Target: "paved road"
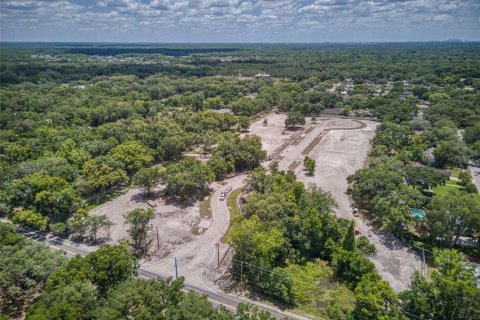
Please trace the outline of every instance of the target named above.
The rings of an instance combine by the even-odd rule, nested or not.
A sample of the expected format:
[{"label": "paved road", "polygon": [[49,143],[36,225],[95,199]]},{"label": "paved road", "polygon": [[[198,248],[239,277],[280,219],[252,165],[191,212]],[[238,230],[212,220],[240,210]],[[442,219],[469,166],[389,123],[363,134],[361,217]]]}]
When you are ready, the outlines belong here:
[{"label": "paved road", "polygon": [[[209,264],[214,263],[215,252],[215,245],[228,227],[230,215],[225,201],[219,201],[220,192],[230,187],[234,189],[241,187],[246,176],[242,175],[224,181],[222,186],[217,188],[212,197],[211,204],[213,216],[213,222],[210,228],[201,237],[206,240],[199,243],[191,243],[185,247],[185,252],[202,252],[192,257],[188,255],[179,256],[179,274],[185,277],[185,290],[191,290],[208,295],[210,301],[215,305],[223,305],[230,309],[235,309],[240,302],[254,303],[260,308],[268,311],[278,318],[288,316],[295,319],[307,319],[270,306],[260,304],[244,298],[223,293],[207,285],[203,278],[204,272]],[[401,291],[408,287],[408,283],[398,280],[399,275],[412,273],[413,269],[418,269],[419,259],[415,254],[409,251],[396,239],[387,235],[377,232],[371,227],[360,219],[356,218],[355,220],[362,234],[369,235],[371,240],[381,255],[373,260],[383,278],[389,282],[396,291]],[[98,247],[75,243],[68,240],[40,233],[25,230],[21,232],[30,237],[47,243],[51,246],[66,251],[68,256],[72,256],[76,254],[85,255],[99,248]],[[285,156],[279,163],[280,169],[286,170],[293,161],[303,160],[302,151],[326,128],[319,125],[306,135],[298,145],[289,145],[285,150]],[[175,272],[172,258],[170,263],[143,263],[139,270],[139,275],[146,278],[165,277],[174,276]],[[348,197],[345,196],[346,184],[345,180],[345,187],[337,194],[336,190],[332,190],[333,196],[347,199],[341,202],[349,203]],[[353,219],[347,206],[341,210],[337,210],[339,215],[346,218]],[[346,130],[354,130],[364,128],[353,121],[351,125],[344,128]],[[342,130],[340,128],[328,127],[328,129]],[[480,171],[476,178],[480,180]]]},{"label": "paved road", "polygon": [[[298,316],[269,305],[258,303],[250,300],[243,297],[219,292],[212,288],[208,287],[202,278],[204,269],[191,270],[185,273],[185,269],[180,268],[179,274],[185,278],[184,291],[188,291],[192,290],[198,293],[207,295],[210,302],[215,306],[221,305],[230,310],[234,311],[240,302],[253,304],[260,308],[269,312],[277,319],[282,319],[287,316],[294,319],[298,319],[302,320],[307,318]],[[206,267],[213,259],[215,255],[215,244],[228,228],[230,216],[225,201],[220,201],[219,198],[221,192],[230,186],[234,189],[238,188],[243,184],[244,174],[227,180],[229,182],[214,193],[212,197],[212,209],[215,221],[211,228],[215,228],[211,233],[213,245],[203,248],[204,253],[197,255],[204,258],[203,265]],[[18,227],[17,231],[25,236],[34,240],[43,242],[55,249],[63,250],[69,258],[78,255],[84,256],[98,249],[99,247],[71,241],[63,237],[50,234],[24,227]],[[160,270],[154,265],[141,265],[138,271],[139,277],[150,279],[161,277],[165,278],[174,276],[174,268],[169,273],[164,270]],[[0,219],[3,222],[9,222],[8,220]]]},{"label": "paved road", "polygon": [[477,190],[480,191],[480,164],[475,163],[473,160],[471,160],[468,165],[473,179],[473,183],[477,186]]}]

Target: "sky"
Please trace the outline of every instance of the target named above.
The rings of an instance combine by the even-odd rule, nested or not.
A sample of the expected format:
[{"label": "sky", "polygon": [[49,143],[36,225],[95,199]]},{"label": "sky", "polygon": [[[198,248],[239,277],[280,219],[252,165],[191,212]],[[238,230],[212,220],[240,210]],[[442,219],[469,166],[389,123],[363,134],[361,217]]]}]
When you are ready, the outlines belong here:
[{"label": "sky", "polygon": [[333,42],[379,42],[444,40],[452,38],[476,41],[480,40],[480,0],[262,0],[32,0],[0,0],[0,41],[77,42],[95,42],[206,43],[258,43]]}]

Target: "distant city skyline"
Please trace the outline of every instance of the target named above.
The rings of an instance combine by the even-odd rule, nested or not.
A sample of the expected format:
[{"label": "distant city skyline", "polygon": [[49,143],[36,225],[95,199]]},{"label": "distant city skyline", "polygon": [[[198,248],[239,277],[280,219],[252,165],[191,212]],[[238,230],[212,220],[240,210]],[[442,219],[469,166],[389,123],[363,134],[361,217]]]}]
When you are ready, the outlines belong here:
[{"label": "distant city skyline", "polygon": [[344,42],[386,42],[443,41],[450,39],[480,41],[480,1],[474,0],[335,0],[261,1],[239,0],[78,0],[14,0],[0,1],[0,40],[24,42],[121,42],[166,43],[301,43]]}]

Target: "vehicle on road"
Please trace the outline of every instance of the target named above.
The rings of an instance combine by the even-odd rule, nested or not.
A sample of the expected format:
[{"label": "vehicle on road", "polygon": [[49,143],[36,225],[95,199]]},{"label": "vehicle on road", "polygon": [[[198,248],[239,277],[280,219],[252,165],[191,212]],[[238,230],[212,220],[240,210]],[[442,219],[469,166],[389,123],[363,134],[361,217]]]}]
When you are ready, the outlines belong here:
[{"label": "vehicle on road", "polygon": [[355,217],[359,217],[359,212],[358,208],[353,208],[353,216]]}]

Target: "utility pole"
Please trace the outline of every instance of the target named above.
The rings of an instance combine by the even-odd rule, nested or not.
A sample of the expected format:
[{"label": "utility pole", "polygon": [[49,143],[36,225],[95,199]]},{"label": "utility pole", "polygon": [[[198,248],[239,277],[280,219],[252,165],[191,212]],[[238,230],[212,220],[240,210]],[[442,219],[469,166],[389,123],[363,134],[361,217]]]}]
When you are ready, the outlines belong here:
[{"label": "utility pole", "polygon": [[160,247],[159,240],[159,236],[158,227],[156,227],[156,231],[157,241],[157,251],[158,251]]},{"label": "utility pole", "polygon": [[426,273],[426,268],[425,253],[425,249],[422,245],[422,252],[423,266],[422,270],[425,274],[422,273],[422,274],[425,278],[427,271]]},{"label": "utility pole", "polygon": [[220,264],[220,254],[219,256],[220,250],[220,245],[218,241],[215,245],[217,248],[217,268],[219,268]]},{"label": "utility pole", "polygon": [[241,271],[240,269],[241,273],[240,281],[243,282],[243,261],[240,261],[241,267]]},{"label": "utility pole", "polygon": [[177,280],[178,276],[178,270],[177,259],[175,256],[175,277]]},{"label": "utility pole", "polygon": [[414,246],[414,247],[422,250],[421,267],[421,274],[422,276],[426,276],[427,272],[426,264],[425,251],[426,249],[422,246],[423,247]]}]

